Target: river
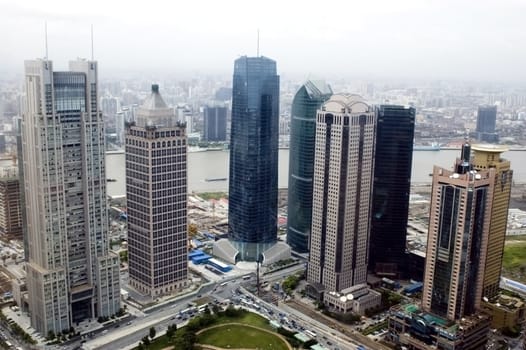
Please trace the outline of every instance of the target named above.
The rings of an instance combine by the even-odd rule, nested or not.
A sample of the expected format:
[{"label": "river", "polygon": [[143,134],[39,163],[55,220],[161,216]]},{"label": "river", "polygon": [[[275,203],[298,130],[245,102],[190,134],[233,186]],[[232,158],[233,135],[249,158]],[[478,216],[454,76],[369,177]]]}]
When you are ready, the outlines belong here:
[{"label": "river", "polygon": [[[228,191],[228,181],[204,181],[208,178],[228,178],[229,151],[209,151],[207,152],[200,152],[188,153],[188,182],[189,192]],[[413,154],[412,183],[430,183],[431,179],[429,175],[432,171],[434,165],[451,168],[455,160],[460,154],[460,150],[441,150],[439,151],[415,151]],[[108,195],[113,196],[125,195],[125,156],[123,152],[118,154],[107,154],[106,159],[107,178],[117,179],[117,181],[108,183]],[[514,180],[521,183],[526,182],[526,151],[507,151],[502,157],[511,161],[511,166],[514,171]],[[279,154],[279,178],[278,183],[280,188],[286,188],[288,184],[289,149],[280,149]]]}]

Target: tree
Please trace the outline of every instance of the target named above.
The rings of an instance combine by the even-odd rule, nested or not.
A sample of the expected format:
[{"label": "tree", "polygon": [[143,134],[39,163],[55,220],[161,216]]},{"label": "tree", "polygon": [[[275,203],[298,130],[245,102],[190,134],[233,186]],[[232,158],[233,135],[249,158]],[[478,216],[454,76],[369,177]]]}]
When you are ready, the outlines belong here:
[{"label": "tree", "polygon": [[175,324],[171,324],[173,325],[168,325],[166,333],[167,338],[171,339],[174,336],[177,329],[177,325]]},{"label": "tree", "polygon": [[194,237],[192,236],[196,235],[198,230],[197,229],[197,225],[192,223],[191,222],[188,226],[188,232],[189,236]]},{"label": "tree", "polygon": [[145,348],[142,342],[139,342],[137,349],[138,350],[144,350]]},{"label": "tree", "polygon": [[141,339],[145,346],[146,347],[150,345],[150,340],[147,334],[146,336],[145,336]]},{"label": "tree", "polygon": [[149,336],[152,340],[154,339],[156,334],[156,330],[155,327],[152,326],[149,330]]}]

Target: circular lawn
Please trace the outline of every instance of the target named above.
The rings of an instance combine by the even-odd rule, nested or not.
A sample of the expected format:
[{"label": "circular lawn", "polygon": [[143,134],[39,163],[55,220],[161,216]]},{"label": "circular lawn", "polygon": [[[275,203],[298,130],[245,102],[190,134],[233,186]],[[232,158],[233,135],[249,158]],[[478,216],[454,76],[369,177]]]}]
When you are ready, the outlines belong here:
[{"label": "circular lawn", "polygon": [[292,349],[288,343],[279,335],[258,327],[231,323],[208,328],[199,332],[197,336],[197,343],[204,345],[210,345],[221,348],[228,349],[257,349],[288,350]]}]

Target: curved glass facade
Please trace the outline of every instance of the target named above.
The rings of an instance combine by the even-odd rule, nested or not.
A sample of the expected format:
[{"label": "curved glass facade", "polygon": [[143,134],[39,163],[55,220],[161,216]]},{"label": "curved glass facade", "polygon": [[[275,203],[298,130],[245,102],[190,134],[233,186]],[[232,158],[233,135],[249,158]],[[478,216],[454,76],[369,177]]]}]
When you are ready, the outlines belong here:
[{"label": "curved glass facade", "polygon": [[396,277],[401,275],[406,265],[405,256],[406,236],[409,202],[415,119],[415,109],[402,106],[390,105],[379,106],[377,128],[372,210],[369,257],[369,270],[381,275]]},{"label": "curved glass facade", "polygon": [[266,57],[245,57],[235,60],[233,83],[229,183],[229,238],[239,251],[239,259],[247,261],[255,261],[264,251],[272,246],[277,240],[277,206],[278,162],[279,106],[279,77],[276,73],[276,62]]},{"label": "curved glass facade", "polygon": [[314,163],[316,116],[317,111],[323,103],[329,99],[332,94],[331,88],[323,82],[315,81],[307,81],[297,92],[293,100],[290,133],[289,170],[288,207],[287,242],[293,250],[302,253],[308,252],[309,246],[309,237],[311,229],[312,207],[312,194]]}]

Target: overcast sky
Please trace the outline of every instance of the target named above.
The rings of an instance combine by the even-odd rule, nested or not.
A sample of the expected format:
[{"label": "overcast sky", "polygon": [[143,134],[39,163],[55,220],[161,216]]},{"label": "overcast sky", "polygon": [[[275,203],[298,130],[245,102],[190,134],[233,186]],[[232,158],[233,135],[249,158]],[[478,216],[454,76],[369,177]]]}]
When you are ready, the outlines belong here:
[{"label": "overcast sky", "polygon": [[260,53],[277,61],[279,73],[286,76],[305,77],[311,75],[333,79],[337,77],[479,80],[492,81],[526,81],[526,0],[362,0],[323,1],[297,0],[171,0],[116,1],[112,0],[59,1],[55,0],[0,0],[0,74],[23,72],[23,60],[45,56],[44,24],[47,20],[49,57],[58,69],[65,69],[67,60],[91,56],[90,25],[94,25],[94,52],[103,76],[166,72],[172,74],[231,74],[234,59],[241,55],[256,55],[257,29],[260,29]]}]

